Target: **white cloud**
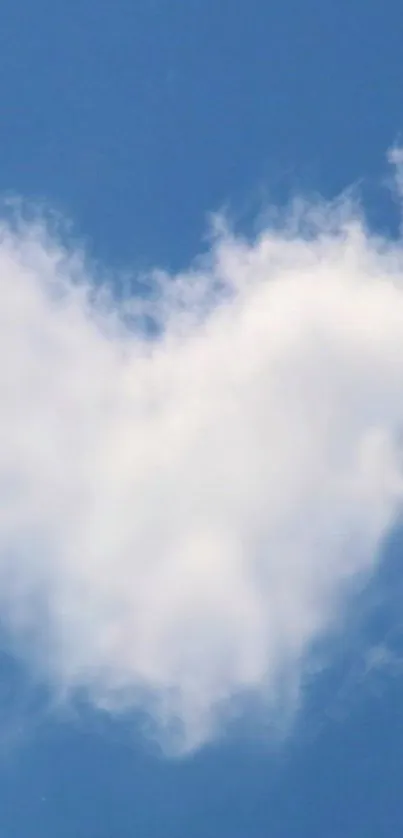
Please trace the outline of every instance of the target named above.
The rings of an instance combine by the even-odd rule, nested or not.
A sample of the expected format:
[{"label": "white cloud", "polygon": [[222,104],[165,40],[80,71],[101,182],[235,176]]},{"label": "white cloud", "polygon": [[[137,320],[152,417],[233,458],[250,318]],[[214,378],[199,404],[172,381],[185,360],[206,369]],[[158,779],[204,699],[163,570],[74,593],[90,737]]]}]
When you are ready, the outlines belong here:
[{"label": "white cloud", "polygon": [[126,327],[116,306],[95,299],[93,283],[81,263],[35,225],[13,228],[2,224],[0,249],[0,614],[18,650],[57,692],[84,691],[97,707],[146,709],[161,726],[180,724],[183,747],[193,747],[214,735],[217,721],[234,697],[260,695],[270,708],[295,699],[310,649],[339,620],[346,594],[377,565],[381,540],[394,521],[403,495],[400,442],[403,423],[403,251],[399,245],[372,238],[359,222],[315,208],[309,234],[296,226],[266,230],[252,244],[221,230],[208,257],[179,278],[156,277],[152,313],[158,323],[159,339],[146,338],[138,326]]}]

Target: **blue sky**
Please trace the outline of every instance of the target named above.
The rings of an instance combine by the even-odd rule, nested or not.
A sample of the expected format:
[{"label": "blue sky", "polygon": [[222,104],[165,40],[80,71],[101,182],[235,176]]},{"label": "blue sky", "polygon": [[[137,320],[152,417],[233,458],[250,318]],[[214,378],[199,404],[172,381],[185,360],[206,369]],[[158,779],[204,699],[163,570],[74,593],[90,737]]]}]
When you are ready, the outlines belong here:
[{"label": "blue sky", "polygon": [[256,212],[269,195],[297,188],[316,189],[331,195],[358,179],[378,176],[385,151],[400,132],[401,93],[400,6],[397,0],[381,3],[342,0],[338,3],[289,0],[283,3],[240,2],[235,13],[231,0],[215,3],[209,0],[97,3],[87,0],[76,4],[46,3],[42,0],[31,5],[5,2],[2,15],[1,42],[2,159],[0,188],[30,197],[40,197],[70,216],[79,231],[102,258],[124,264],[137,262],[181,265],[197,252],[205,226],[205,214],[229,202],[239,216]]},{"label": "blue sky", "polygon": [[[403,826],[401,755],[403,744],[400,539],[392,531],[401,495],[397,440],[403,419],[400,397],[401,321],[401,283],[403,258],[386,237],[398,227],[397,203],[384,185],[391,174],[386,152],[402,138],[403,10],[398,0],[305,0],[237,0],[81,0],[77,2],[3,0],[0,31],[0,192],[57,212],[71,225],[67,234],[45,236],[42,226],[1,226],[1,401],[0,486],[5,512],[0,522],[2,652],[0,702],[0,834],[12,838],[128,838],[135,835],[150,838],[377,837],[398,834]],[[164,306],[151,312],[168,337],[151,368],[144,360],[144,337],[115,336],[112,320],[71,293],[58,309],[47,287],[73,287],[77,273],[94,288],[101,275],[137,275],[161,267]],[[290,244],[287,229],[275,234],[266,218],[296,194],[332,199],[351,184],[360,184],[368,222],[384,235],[385,262],[367,230],[357,239],[349,208],[346,246],[337,220],[335,240],[321,239],[327,209],[316,203],[314,245],[298,229]],[[207,235],[210,214],[225,209],[235,229],[212,243]],[[181,728],[182,757],[171,756],[172,725]],[[229,295],[227,309],[215,289],[218,282]],[[339,475],[337,463],[345,458],[354,465]],[[185,290],[193,284],[201,306]],[[275,291],[265,289],[273,273]],[[125,368],[122,346],[131,359]]]}]

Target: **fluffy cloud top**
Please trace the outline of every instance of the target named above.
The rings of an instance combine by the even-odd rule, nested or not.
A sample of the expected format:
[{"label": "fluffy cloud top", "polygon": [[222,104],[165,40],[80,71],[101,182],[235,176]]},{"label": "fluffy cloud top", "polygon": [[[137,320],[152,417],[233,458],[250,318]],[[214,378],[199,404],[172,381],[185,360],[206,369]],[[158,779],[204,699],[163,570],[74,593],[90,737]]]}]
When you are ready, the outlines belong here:
[{"label": "fluffy cloud top", "polygon": [[[0,615],[15,647],[56,691],[70,695],[84,692],[97,707],[147,710],[163,728],[180,727],[183,748],[193,747],[214,735],[217,723],[234,698],[259,695],[271,706],[294,699],[312,648],[339,619],[346,595],[375,568],[382,539],[394,521],[403,497],[401,438],[403,423],[403,251],[400,244],[372,238],[360,221],[333,209],[315,209],[303,223],[271,226],[250,243],[221,229],[205,259],[178,277],[154,276],[146,298],[118,303],[100,291],[80,261],[38,225],[1,225],[0,244]],[[145,315],[154,327],[152,334],[142,326]]]}]

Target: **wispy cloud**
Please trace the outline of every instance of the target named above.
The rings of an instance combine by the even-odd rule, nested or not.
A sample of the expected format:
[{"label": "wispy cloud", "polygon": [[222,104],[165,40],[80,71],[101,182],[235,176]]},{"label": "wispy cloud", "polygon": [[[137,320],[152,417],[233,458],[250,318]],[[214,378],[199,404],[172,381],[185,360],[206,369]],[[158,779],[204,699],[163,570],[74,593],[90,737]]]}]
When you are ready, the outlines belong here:
[{"label": "wispy cloud", "polygon": [[[220,228],[208,255],[180,277],[155,276],[145,301],[121,305],[99,293],[81,261],[37,225],[1,226],[0,244],[0,606],[3,623],[18,650],[55,690],[70,695],[82,690],[98,707],[147,710],[163,729],[179,728],[183,747],[190,749],[214,735],[218,721],[234,698],[259,695],[271,710],[298,700],[299,683],[312,647],[340,620],[346,595],[376,566],[382,538],[393,523],[402,499],[401,438],[403,423],[403,250],[401,245],[372,237],[358,218],[340,206],[308,208],[300,225],[289,221],[265,230],[251,243]],[[154,321],[156,338],[144,334],[142,314]]]}]

